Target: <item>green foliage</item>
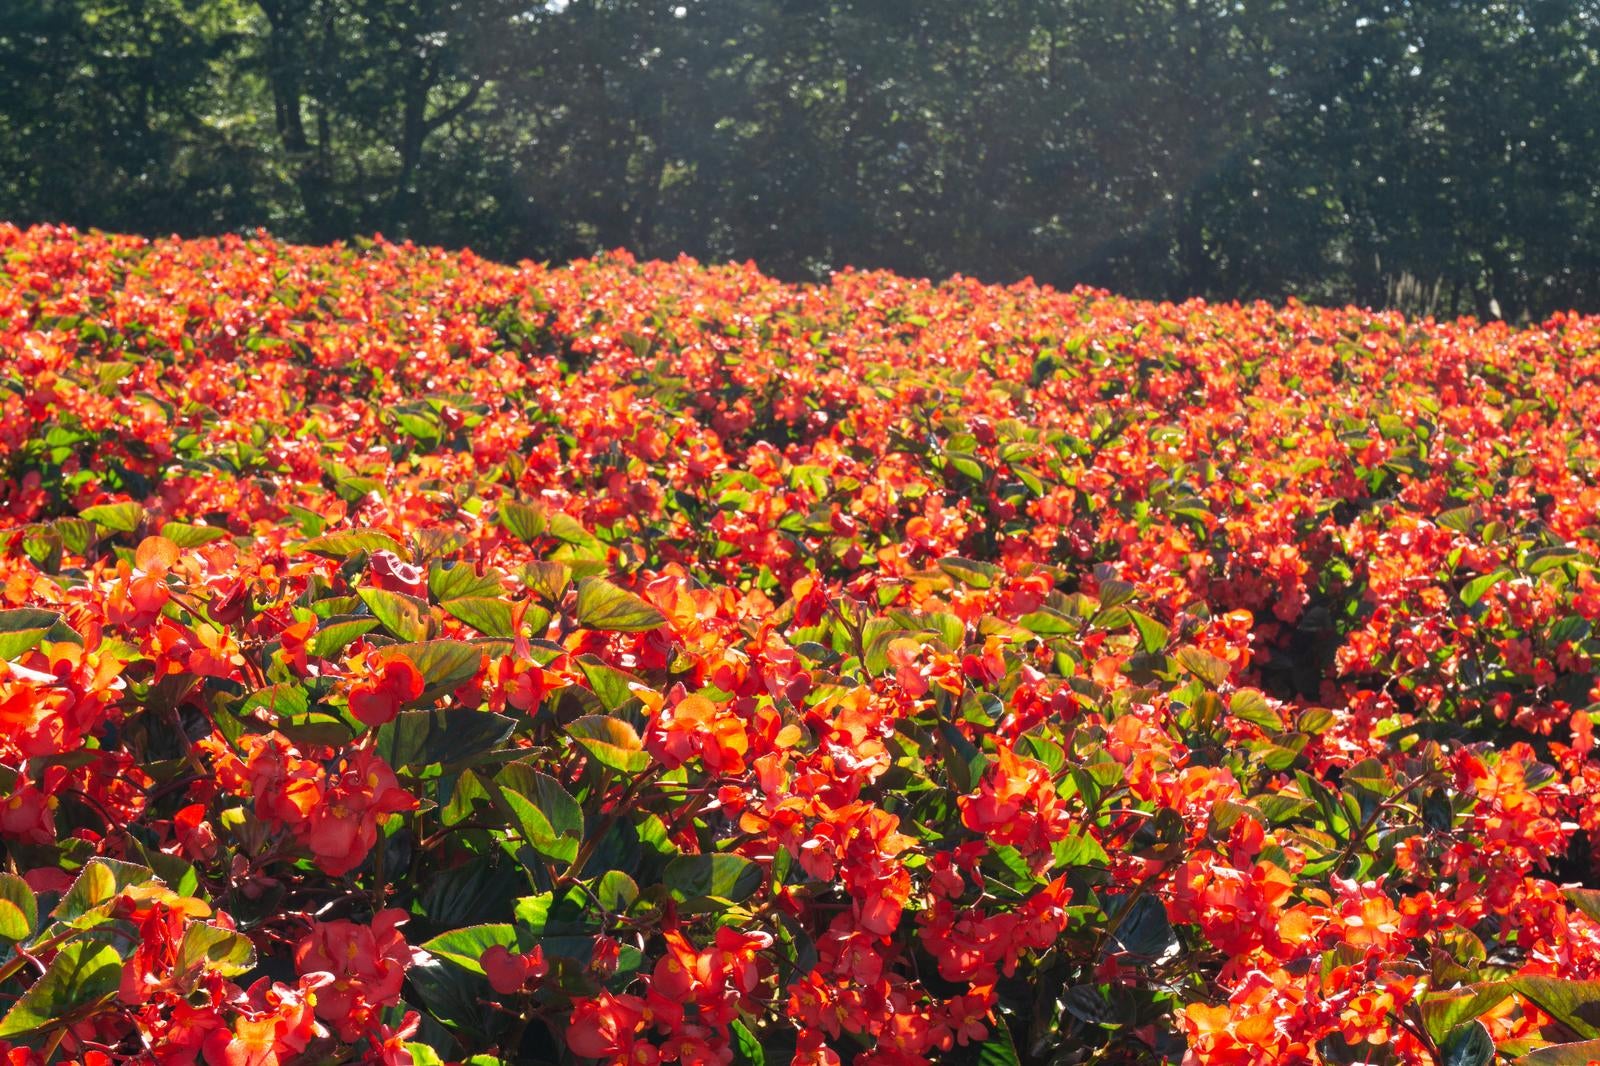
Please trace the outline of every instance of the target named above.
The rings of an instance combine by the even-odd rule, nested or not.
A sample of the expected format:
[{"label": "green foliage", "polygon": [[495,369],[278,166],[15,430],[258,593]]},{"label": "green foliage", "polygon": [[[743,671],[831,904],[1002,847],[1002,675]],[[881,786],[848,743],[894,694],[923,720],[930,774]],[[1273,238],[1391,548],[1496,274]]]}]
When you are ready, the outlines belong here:
[{"label": "green foliage", "polygon": [[[1600,166],[1600,80],[1590,77],[1600,26],[1579,4],[1370,5],[1359,0],[1238,5],[1001,3],[807,4],[466,0],[434,5],[381,0],[151,0],[131,12],[107,0],[23,4],[0,28],[0,216],[148,232],[216,232],[265,224],[291,237],[319,241],[377,231],[514,258],[556,259],[621,246],[649,256],[752,257],[779,276],[812,276],[847,264],[916,273],[1088,282],[1149,296],[1299,296],[1400,306],[1419,313],[1536,314],[1561,305],[1596,305],[1600,240],[1591,176]],[[394,421],[412,444],[444,438],[434,411],[403,410]],[[510,504],[499,519],[523,538],[536,534],[526,505]],[[538,338],[539,326],[508,314],[498,328],[523,343]],[[983,475],[968,451],[945,455],[953,478]]]}]

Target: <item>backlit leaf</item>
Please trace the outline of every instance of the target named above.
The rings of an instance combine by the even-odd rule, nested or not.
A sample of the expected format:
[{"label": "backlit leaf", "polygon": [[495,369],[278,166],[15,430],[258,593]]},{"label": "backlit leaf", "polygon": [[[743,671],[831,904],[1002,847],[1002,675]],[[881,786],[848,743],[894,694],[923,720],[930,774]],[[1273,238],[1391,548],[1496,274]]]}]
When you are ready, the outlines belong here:
[{"label": "backlit leaf", "polygon": [[654,629],[664,624],[666,619],[659,611],[636,595],[600,578],[586,578],[578,584],[577,617],[580,624],[591,629],[627,632],[636,632]]}]

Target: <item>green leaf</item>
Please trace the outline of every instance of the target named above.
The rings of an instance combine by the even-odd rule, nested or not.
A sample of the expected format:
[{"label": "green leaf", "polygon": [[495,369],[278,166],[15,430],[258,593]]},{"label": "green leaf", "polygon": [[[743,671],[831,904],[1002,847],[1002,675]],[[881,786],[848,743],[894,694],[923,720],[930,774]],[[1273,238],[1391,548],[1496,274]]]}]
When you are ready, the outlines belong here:
[{"label": "green leaf", "polygon": [[1516,1059],[1515,1066],[1589,1066],[1600,1058],[1600,1038],[1574,1043],[1558,1044],[1540,1048]]},{"label": "green leaf", "polygon": [[445,826],[455,826],[477,815],[481,807],[489,807],[493,802],[490,790],[471,769],[461,771],[457,777],[448,802],[440,813],[440,819]]},{"label": "green leaf", "polygon": [[1136,591],[1136,586],[1129,582],[1119,579],[1109,579],[1100,583],[1098,591],[1098,598],[1102,608],[1107,609],[1122,605],[1132,599]]},{"label": "green leaf", "polygon": [[335,479],[334,490],[347,503],[353,506],[362,502],[365,497],[373,496],[382,499],[384,486],[380,480],[374,478],[361,476],[348,476]]},{"label": "green leaf", "polygon": [[249,694],[240,705],[236,713],[241,717],[260,707],[278,715],[292,717],[305,714],[310,709],[309,696],[305,690],[292,683],[282,683],[265,687]]},{"label": "green leaf", "polygon": [[600,578],[586,578],[578,584],[577,617],[580,624],[589,629],[628,632],[648,631],[663,625],[666,619],[659,611],[636,595]]},{"label": "green leaf", "polygon": [[298,545],[297,552],[315,554],[343,561],[361,553],[369,554],[386,549],[403,557],[404,551],[401,545],[386,535],[373,530],[338,532],[314,537]]},{"label": "green leaf", "polygon": [[89,861],[50,916],[56,922],[73,922],[113,899],[126,888],[154,880],[154,872],[147,867],[97,856]]},{"label": "green leaf", "polygon": [[611,913],[622,913],[639,897],[639,888],[632,878],[620,870],[609,870],[599,878],[594,888],[594,894],[603,909]]},{"label": "green leaf", "polygon": [[1585,563],[1585,557],[1578,549],[1563,545],[1543,548],[1528,552],[1522,564],[1530,576],[1537,576],[1568,563],[1583,563],[1592,569],[1592,561]]},{"label": "green leaf", "polygon": [[966,626],[958,616],[945,612],[934,612],[926,617],[926,623],[932,632],[938,635],[947,650],[954,652],[961,650],[965,642]]},{"label": "green leaf", "polygon": [[519,931],[526,935],[537,938],[544,936],[554,902],[554,893],[548,891],[519,898],[514,905],[514,918]]},{"label": "green leaf", "polygon": [[1231,665],[1226,661],[1210,654],[1197,647],[1185,646],[1177,651],[1175,657],[1183,668],[1212,687],[1217,687],[1226,681],[1231,672]]},{"label": "green leaf", "polygon": [[1440,1047],[1442,1059],[1440,1066],[1487,1066],[1495,1058],[1495,1047],[1489,1032],[1481,1022],[1474,1020],[1455,1028]]},{"label": "green leaf", "polygon": [[1002,571],[993,564],[952,555],[939,560],[937,565],[942,572],[956,581],[971,588],[982,589],[989,589],[1001,575]]},{"label": "green leaf", "polygon": [[1142,895],[1133,901],[1128,912],[1121,916],[1111,937],[1111,943],[1118,952],[1160,962],[1166,961],[1180,950],[1180,945],[1170,923],[1165,907],[1159,899],[1150,895]]},{"label": "green leaf", "polygon": [[505,1038],[511,1022],[505,1014],[496,1010],[492,1002],[493,993],[484,976],[430,955],[422,955],[406,972],[406,981],[416,989],[422,1007],[445,1028],[465,1034],[473,1043],[485,1044]]},{"label": "green leaf", "polygon": [[1234,718],[1254,724],[1266,730],[1273,731],[1281,730],[1284,724],[1281,717],[1275,709],[1271,707],[1262,693],[1255,689],[1240,689],[1233,694],[1229,702],[1229,713]]},{"label": "green leaf", "polygon": [[549,515],[545,509],[515,501],[504,501],[498,509],[498,521],[501,526],[522,542],[529,543],[549,530]]},{"label": "green leaf", "polygon": [[559,604],[572,578],[572,570],[562,563],[551,561],[538,561],[524,565],[519,572],[526,587],[538,597],[550,604]]},{"label": "green leaf", "polygon": [[960,792],[969,792],[975,789],[989,766],[988,757],[976,746],[952,722],[941,722],[936,742],[952,783]]},{"label": "green leaf", "polygon": [[467,707],[452,707],[404,711],[378,729],[377,751],[393,766],[419,767],[437,764],[456,764],[493,750],[511,734],[516,724],[511,717]]},{"label": "green leaf", "polygon": [[0,1039],[10,1040],[54,1027],[114,996],[119,988],[123,963],[116,950],[107,944],[88,939],[70,941],[61,948],[46,970],[0,1021]]},{"label": "green leaf", "polygon": [[480,576],[471,564],[456,561],[452,566],[437,560],[430,565],[429,582],[429,593],[441,603],[451,600],[473,597],[499,597],[504,591],[498,577],[492,574]]},{"label": "green leaf", "polygon": [[1509,983],[1513,990],[1529,999],[1580,1038],[1585,1040],[1600,1038],[1600,980],[1577,981],[1535,976],[1524,976],[1511,979]]},{"label": "green leaf", "polygon": [[1109,856],[1100,843],[1087,834],[1076,832],[1055,842],[1053,846],[1053,869],[1087,866],[1098,868],[1105,868],[1110,864]]},{"label": "green leaf", "polygon": [[982,481],[986,478],[985,466],[969,453],[957,451],[946,451],[945,457],[950,466],[967,477],[975,481]]},{"label": "green leaf", "polygon": [[678,902],[704,898],[738,902],[750,897],[760,886],[764,877],[761,867],[745,857],[731,854],[702,854],[676,857],[667,864],[661,879]]},{"label": "green leaf", "polygon": [[[379,663],[399,654],[408,658],[423,676],[429,690],[447,690],[455,688],[476,675],[482,663],[484,652],[480,646],[457,640],[440,639],[416,643],[388,645],[378,650],[377,656]],[[429,699],[429,692],[425,691],[422,699]]]},{"label": "green leaf", "polygon": [[557,511],[549,514],[549,531],[572,550],[568,553],[583,557],[603,558],[605,550],[604,545],[583,526],[578,520],[563,512]]},{"label": "green leaf", "polygon": [[251,939],[240,933],[199,922],[192,922],[187,927],[179,950],[177,968],[182,973],[195,966],[229,977],[240,976],[256,966],[256,954]]},{"label": "green leaf", "polygon": [[396,411],[395,416],[397,426],[408,436],[429,448],[438,442],[443,435],[443,427],[441,422],[430,415],[406,411]]},{"label": "green leaf", "polygon": [[1466,606],[1470,607],[1476,604],[1490,588],[1511,575],[1509,571],[1504,568],[1499,568],[1489,573],[1482,575],[1469,581],[1461,590],[1460,599]]},{"label": "green leaf", "polygon": [[1002,1017],[997,1017],[991,1024],[991,1034],[977,1047],[976,1066],[1020,1066],[1020,1059],[1010,1031]]},{"label": "green leaf", "polygon": [[7,873],[0,873],[0,940],[23,941],[32,936],[38,917],[36,900],[33,892],[21,877]]},{"label": "green leaf", "polygon": [[1443,1043],[1448,1035],[1466,1023],[1479,1017],[1510,996],[1512,992],[1510,985],[1504,982],[1487,982],[1426,994],[1421,998],[1420,1011],[1424,1026],[1436,1044]]},{"label": "green leaf", "polygon": [[1319,735],[1331,727],[1337,720],[1333,712],[1326,708],[1320,707],[1310,707],[1301,712],[1295,723],[1297,731],[1313,735]]},{"label": "green leaf", "polygon": [[863,628],[863,634],[866,651],[863,664],[869,674],[876,676],[885,674],[889,668],[888,653],[890,645],[894,640],[902,638],[915,638],[915,634],[908,630],[896,628],[894,622],[886,618],[872,618]]},{"label": "green leaf", "polygon": [[422,950],[479,975],[484,973],[480,961],[482,954],[491,947],[500,946],[514,952],[518,947],[516,930],[509,922],[470,926],[449,931],[421,944]]},{"label": "green leaf", "polygon": [[[511,901],[528,886],[524,872],[513,863],[503,861],[497,852],[488,852],[470,861],[431,872],[422,883],[414,910],[425,916],[430,929],[451,929],[465,925],[497,920],[510,913]],[[452,793],[452,801],[461,791],[459,783]],[[473,794],[481,794],[481,788],[474,783]]]},{"label": "green leaf", "polygon": [[583,655],[578,658],[578,663],[589,683],[591,689],[608,712],[614,713],[636,697],[629,686],[640,681],[637,677],[609,665],[593,655]]},{"label": "green leaf", "polygon": [[446,612],[486,636],[507,639],[515,638],[512,604],[497,598],[471,596],[444,601],[441,605]]},{"label": "green leaf", "polygon": [[643,749],[641,739],[631,725],[619,718],[602,715],[588,715],[577,719],[567,725],[567,732],[602,765],[625,774],[637,774],[651,766],[651,757]]},{"label": "green leaf", "polygon": [[522,763],[513,763],[503,768],[495,780],[504,803],[516,821],[525,840],[538,853],[553,860],[570,863],[576,859],[584,830],[584,820],[581,807],[554,778],[536,771]]},{"label": "green leaf", "polygon": [[145,510],[139,503],[131,501],[124,501],[117,503],[92,506],[80,512],[80,517],[93,522],[104,528],[115,532],[130,533],[136,530],[144,518]]},{"label": "green leaf", "polygon": [[1564,889],[1562,894],[1569,903],[1590,918],[1596,921],[1600,921],[1600,890],[1577,888]]},{"label": "green leaf", "polygon": [[345,648],[359,637],[375,628],[379,623],[379,619],[357,617],[327,622],[316,631],[307,642],[307,652],[314,658],[336,658]]},{"label": "green leaf", "polygon": [[1149,616],[1136,610],[1129,609],[1129,614],[1140,636],[1142,648],[1146,653],[1154,654],[1164,649],[1170,632],[1167,627]]},{"label": "green leaf", "polygon": [[401,641],[418,642],[425,640],[428,635],[429,609],[426,602],[417,598],[375,587],[368,586],[358,590],[358,595],[384,627]]},{"label": "green leaf", "polygon": [[161,526],[160,534],[182,549],[193,549],[229,536],[228,530],[219,527],[196,525],[182,522],[168,521]]},{"label": "green leaf", "polygon": [[1036,635],[1043,637],[1076,633],[1079,629],[1078,623],[1057,611],[1047,608],[1024,614],[1019,620],[1019,624]]},{"label": "green leaf", "polygon": [[0,659],[9,660],[16,659],[31,650],[47,637],[56,625],[62,623],[62,617],[58,612],[32,608],[21,608],[9,610],[0,610]]},{"label": "green leaf", "polygon": [[735,1062],[745,1066],[765,1066],[766,1060],[764,1051],[760,1042],[747,1026],[740,1020],[734,1019],[729,1026],[733,1050],[735,1054]]}]

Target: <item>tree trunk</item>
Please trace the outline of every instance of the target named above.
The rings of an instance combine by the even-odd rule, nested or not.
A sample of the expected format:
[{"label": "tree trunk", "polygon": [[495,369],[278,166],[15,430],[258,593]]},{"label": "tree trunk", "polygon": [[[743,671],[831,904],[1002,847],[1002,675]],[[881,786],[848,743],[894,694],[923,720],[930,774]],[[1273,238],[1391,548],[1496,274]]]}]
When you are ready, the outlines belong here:
[{"label": "tree trunk", "polygon": [[315,150],[308,137],[302,112],[303,92],[298,56],[300,44],[296,32],[310,5],[303,0],[260,0],[259,5],[268,20],[270,30],[267,40],[267,74],[273,97],[275,126],[306,212],[309,239],[320,242],[335,239],[326,144]]}]

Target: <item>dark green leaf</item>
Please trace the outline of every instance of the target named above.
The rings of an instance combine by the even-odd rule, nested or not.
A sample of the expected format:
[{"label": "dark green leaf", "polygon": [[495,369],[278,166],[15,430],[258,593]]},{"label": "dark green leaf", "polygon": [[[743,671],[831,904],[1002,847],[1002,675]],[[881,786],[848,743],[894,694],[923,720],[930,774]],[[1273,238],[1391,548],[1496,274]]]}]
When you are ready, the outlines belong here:
[{"label": "dark green leaf", "polygon": [[514,719],[492,712],[459,706],[442,708],[404,711],[379,729],[377,749],[391,765],[412,767],[460,763],[493,750],[510,735],[515,726]]},{"label": "dark green leaf", "polygon": [[1165,907],[1157,897],[1145,894],[1133,901],[1130,910],[1119,919],[1111,938],[1111,944],[1117,952],[1159,962],[1166,962],[1180,950],[1180,945],[1169,921]]},{"label": "dark green leaf", "polygon": [[1515,1066],[1590,1066],[1600,1058],[1600,1039],[1579,1042],[1551,1045],[1531,1052],[1516,1059]]},{"label": "dark green leaf", "polygon": [[509,1028],[511,1020],[493,1007],[494,993],[483,976],[433,956],[425,956],[408,968],[405,980],[416,989],[422,1005],[432,1017],[444,1026],[462,1033],[475,1042],[490,1043]]},{"label": "dark green leaf", "polygon": [[674,898],[681,902],[694,899],[708,898],[738,902],[747,898],[759,888],[763,879],[762,868],[745,857],[731,854],[701,854],[676,857],[667,864],[662,879]]},{"label": "dark green leaf", "polygon": [[1487,1066],[1495,1058],[1495,1047],[1489,1032],[1481,1022],[1473,1019],[1452,1031],[1440,1047],[1442,1058],[1441,1066]]}]

